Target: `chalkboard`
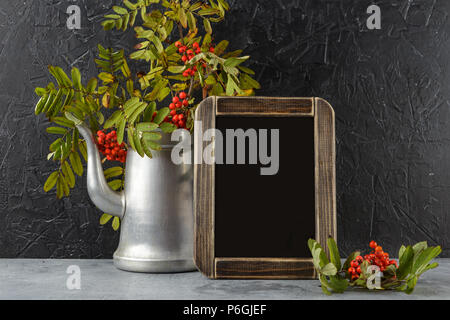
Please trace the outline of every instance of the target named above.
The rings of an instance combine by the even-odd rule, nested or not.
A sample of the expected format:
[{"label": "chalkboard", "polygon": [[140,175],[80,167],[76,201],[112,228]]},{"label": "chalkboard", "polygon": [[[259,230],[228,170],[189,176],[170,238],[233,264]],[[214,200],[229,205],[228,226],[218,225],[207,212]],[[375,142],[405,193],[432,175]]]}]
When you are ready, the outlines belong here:
[{"label": "chalkboard", "polygon": [[[308,238],[314,238],[326,247],[326,237],[331,236],[336,237],[335,188],[334,111],[325,100],[318,98],[211,97],[201,103],[196,112],[195,147],[195,246],[194,258],[200,271],[211,278],[314,278],[315,273],[307,244]],[[204,157],[210,153],[215,156],[209,160]],[[211,139],[212,129],[215,137]]]},{"label": "chalkboard", "polygon": [[215,253],[217,257],[310,257],[306,241],[315,236],[314,156],[314,119],[310,117],[242,117],[222,116],[216,118],[216,128],[224,133],[226,129],[278,129],[280,142],[279,153],[279,171],[273,175],[260,175],[260,164],[215,164]]}]

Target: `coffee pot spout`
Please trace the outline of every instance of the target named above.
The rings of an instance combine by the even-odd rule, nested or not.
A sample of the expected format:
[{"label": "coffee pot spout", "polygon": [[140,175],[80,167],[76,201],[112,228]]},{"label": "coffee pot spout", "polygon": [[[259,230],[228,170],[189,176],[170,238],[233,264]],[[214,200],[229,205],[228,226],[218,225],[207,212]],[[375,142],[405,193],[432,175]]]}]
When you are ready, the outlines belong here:
[{"label": "coffee pot spout", "polygon": [[92,201],[99,209],[108,214],[122,218],[125,211],[125,196],[123,192],[117,192],[111,189],[107,183],[103,171],[100,155],[91,130],[85,125],[85,124],[81,124],[76,126],[86,142],[88,158],[87,171],[87,185],[88,193]]}]

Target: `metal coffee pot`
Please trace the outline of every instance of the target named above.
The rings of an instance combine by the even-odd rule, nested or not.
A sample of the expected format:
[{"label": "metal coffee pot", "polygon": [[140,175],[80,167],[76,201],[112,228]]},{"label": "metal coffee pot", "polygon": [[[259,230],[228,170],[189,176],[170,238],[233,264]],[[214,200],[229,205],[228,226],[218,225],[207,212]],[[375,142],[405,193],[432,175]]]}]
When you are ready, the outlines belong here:
[{"label": "metal coffee pot", "polygon": [[83,124],[76,127],[87,142],[88,157],[87,174],[87,187],[90,198],[97,207],[104,212],[121,218],[120,243],[114,254],[114,263],[117,268],[129,271],[159,273],[179,272],[196,270],[193,258],[193,168],[191,164],[174,164],[171,158],[171,151],[175,144],[170,139],[170,134],[164,134],[160,142],[162,150],[153,152],[153,159],[142,157],[130,148],[127,155],[125,174],[125,186],[123,191],[119,192],[113,191],[108,185],[104,175],[99,152],[90,129]]}]

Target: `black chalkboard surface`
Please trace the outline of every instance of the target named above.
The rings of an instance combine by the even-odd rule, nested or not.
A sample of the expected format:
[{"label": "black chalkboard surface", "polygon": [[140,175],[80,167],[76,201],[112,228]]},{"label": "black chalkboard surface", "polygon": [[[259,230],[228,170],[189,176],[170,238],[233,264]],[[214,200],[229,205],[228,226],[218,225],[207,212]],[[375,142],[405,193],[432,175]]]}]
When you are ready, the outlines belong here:
[{"label": "black chalkboard surface", "polygon": [[[261,164],[248,164],[249,139],[246,139],[246,164],[216,164],[215,171],[215,253],[217,257],[310,257],[307,240],[315,237],[314,156],[314,117],[250,117],[216,116],[216,128],[225,135],[226,129],[262,129],[279,129],[279,169],[276,175],[260,175]],[[234,155],[237,155],[237,143],[235,143]],[[226,159],[226,149],[224,153]]]},{"label": "black chalkboard surface", "polygon": [[[194,260],[200,271],[208,277],[215,279],[256,279],[291,279],[314,278],[316,274],[307,244],[308,238],[315,238],[327,251],[327,237],[336,237],[335,157],[334,112],[329,103],[320,98],[213,97],[209,97],[198,106],[195,114],[194,151],[196,160],[194,168],[194,202],[195,226]],[[215,132],[214,140],[210,132]]]}]

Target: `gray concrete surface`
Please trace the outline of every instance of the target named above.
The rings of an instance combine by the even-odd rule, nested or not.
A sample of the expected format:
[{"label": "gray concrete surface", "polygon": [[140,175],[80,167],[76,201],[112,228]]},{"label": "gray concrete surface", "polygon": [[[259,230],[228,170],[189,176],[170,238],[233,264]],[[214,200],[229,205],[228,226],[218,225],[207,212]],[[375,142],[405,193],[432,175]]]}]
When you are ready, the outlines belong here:
[{"label": "gray concrete surface", "polygon": [[[111,260],[52,260],[30,259],[0,259],[0,299],[298,299],[439,299],[450,299],[450,259],[438,259],[440,266],[436,269],[428,272],[420,279],[415,291],[412,295],[396,292],[369,292],[358,290],[350,290],[343,294],[336,294],[330,297],[323,295],[318,280],[210,280],[204,277],[198,272],[174,274],[144,274],[124,272],[116,269]],[[72,265],[79,265],[81,272],[81,290],[67,290],[66,282],[68,277],[67,268]]]}]

